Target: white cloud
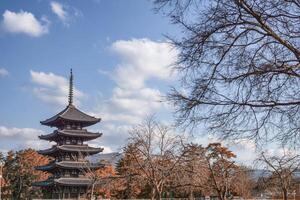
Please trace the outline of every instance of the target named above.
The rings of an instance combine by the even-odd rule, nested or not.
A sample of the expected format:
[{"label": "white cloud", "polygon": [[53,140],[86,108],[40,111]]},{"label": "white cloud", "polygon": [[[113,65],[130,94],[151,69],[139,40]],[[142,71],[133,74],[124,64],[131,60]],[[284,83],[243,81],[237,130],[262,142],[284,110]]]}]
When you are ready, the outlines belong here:
[{"label": "white cloud", "polygon": [[[100,146],[104,149],[102,153],[106,154],[109,153],[113,153],[114,152],[110,147],[106,146]],[[97,144],[96,147],[99,147]]]},{"label": "white cloud", "polygon": [[0,126],[0,134],[1,138],[9,138],[7,137],[16,138],[24,138],[29,139],[33,137],[37,136],[43,133],[43,131],[30,128],[8,128],[4,126]]},{"label": "white cloud", "polygon": [[118,85],[124,87],[124,88],[137,89],[144,87],[146,81],[152,78],[156,78],[166,80],[171,77],[171,65],[176,61],[178,53],[175,49],[173,49],[169,43],[161,42],[155,42],[148,39],[133,39],[127,41],[121,40],[114,42],[111,48],[113,52],[117,54],[121,59],[121,63],[117,66],[115,79]]},{"label": "white cloud", "polygon": [[[31,70],[30,73],[31,77],[31,81],[35,84],[32,91],[38,98],[47,103],[49,103],[60,106],[66,105],[68,101],[68,97],[69,85],[68,79],[62,76],[57,75],[53,73],[38,72]],[[80,105],[80,101],[84,96],[83,92],[79,91],[78,89],[74,88],[74,94],[75,104]]]},{"label": "white cloud", "polygon": [[56,14],[59,18],[61,20],[65,23],[67,20],[68,14],[66,10],[65,10],[63,5],[55,1],[53,1],[49,4],[51,5],[52,12]]},{"label": "white cloud", "polygon": [[51,1],[50,4],[52,12],[54,13],[65,26],[69,26],[71,22],[75,20],[77,17],[81,17],[82,16],[82,12],[76,8],[69,5],[60,3],[56,1]]},{"label": "white cloud", "polygon": [[32,13],[24,11],[21,10],[19,13],[17,13],[7,10],[3,13],[2,29],[3,28],[5,32],[14,33],[23,33],[33,37],[38,37],[44,34],[48,33],[48,27],[50,22],[44,17],[39,21]]},{"label": "white cloud", "polygon": [[98,107],[96,109],[105,120],[106,121],[120,121],[125,122],[130,124],[134,124],[140,122],[145,116],[154,112],[162,106],[160,102],[161,98],[161,93],[159,90],[150,88],[143,88],[135,90],[128,90],[118,87],[113,88],[113,93],[110,99],[105,102],[100,102]]},{"label": "white cloud", "polygon": [[[101,115],[105,121],[115,121],[122,122],[125,124],[135,124],[140,122],[144,117],[161,109],[163,104],[161,103],[162,93],[158,88],[152,88],[147,81],[152,79],[165,80],[169,80],[171,76],[171,66],[177,59],[178,52],[172,48],[170,44],[162,42],[155,42],[148,39],[134,39],[130,40],[120,40],[113,43],[111,47],[112,52],[119,56],[120,62],[115,68],[113,73],[104,73],[115,81],[116,86],[113,90],[112,95],[109,99],[99,102],[99,106],[95,109],[95,113]],[[101,74],[102,70],[99,71]]]},{"label": "white cloud", "polygon": [[51,145],[49,147],[49,142],[43,140],[39,140],[38,136],[44,134],[46,133],[41,130],[30,128],[18,128],[14,127],[10,128],[4,126],[0,126],[0,136],[1,140],[0,143],[3,151],[6,150],[6,151],[11,150],[11,145],[13,142],[14,146],[14,150],[22,149],[27,148],[41,149],[45,148],[49,148]]},{"label": "white cloud", "polygon": [[228,146],[230,150],[232,150],[237,156],[236,160],[240,163],[246,165],[250,166],[254,164],[253,163],[257,156],[257,147],[254,141],[245,139],[241,139],[233,142],[232,141],[228,142],[225,142],[225,146]]},{"label": "white cloud", "polygon": [[0,68],[0,77],[4,77],[9,75],[9,72],[4,68]]}]

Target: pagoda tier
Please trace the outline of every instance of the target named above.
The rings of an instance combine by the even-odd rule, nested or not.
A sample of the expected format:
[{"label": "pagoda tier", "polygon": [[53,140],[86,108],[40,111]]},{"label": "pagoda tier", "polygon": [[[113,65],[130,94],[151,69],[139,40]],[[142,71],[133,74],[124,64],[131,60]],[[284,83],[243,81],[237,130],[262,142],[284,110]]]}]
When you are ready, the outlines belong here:
[{"label": "pagoda tier", "polygon": [[86,155],[91,155],[99,153],[103,151],[103,148],[97,148],[91,147],[85,144],[83,145],[59,145],[61,146],[55,145],[48,149],[38,151],[39,154],[51,156],[55,158],[64,153],[77,153],[79,152]]},{"label": "pagoda tier", "polygon": [[46,165],[40,166],[35,167],[35,169],[42,171],[52,172],[56,170],[65,169],[83,169],[81,170],[89,169],[96,170],[101,168],[105,165],[104,164],[98,163],[91,163],[87,161],[61,161],[57,162],[55,161]]},{"label": "pagoda tier", "polygon": [[69,177],[71,178],[67,178],[61,177],[63,178],[50,178],[44,181],[36,182],[34,184],[35,186],[39,186],[43,187],[50,186],[60,185],[65,186],[90,186],[92,184],[92,180],[88,178],[83,177],[81,178],[75,178]]},{"label": "pagoda tier", "polygon": [[43,135],[39,136],[40,139],[51,141],[60,142],[58,141],[63,141],[63,138],[68,138],[71,140],[72,138],[77,139],[83,141],[87,141],[95,139],[103,135],[101,134],[103,133],[95,133],[89,132],[85,129],[73,130],[68,129],[64,129],[62,130],[56,130],[52,133],[51,134]]},{"label": "pagoda tier", "polygon": [[39,122],[43,125],[54,127],[64,127],[67,125],[75,127],[84,127],[93,125],[97,123],[101,120],[100,118],[96,118],[87,114],[86,114],[79,110],[73,105],[69,104],[65,109],[56,115],[46,120]]}]

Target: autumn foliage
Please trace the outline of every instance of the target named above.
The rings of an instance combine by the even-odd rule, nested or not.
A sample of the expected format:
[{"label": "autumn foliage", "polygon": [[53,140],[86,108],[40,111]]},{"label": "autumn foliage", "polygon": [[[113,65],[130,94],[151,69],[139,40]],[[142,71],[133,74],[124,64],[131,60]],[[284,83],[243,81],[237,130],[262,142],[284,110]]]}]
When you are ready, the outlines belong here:
[{"label": "autumn foliage", "polygon": [[9,199],[22,199],[43,196],[39,189],[32,186],[32,182],[40,181],[48,178],[48,174],[34,169],[35,166],[48,164],[49,160],[48,158],[38,154],[35,150],[31,149],[26,149],[15,152],[9,151],[6,157],[7,158],[3,158],[4,163],[3,172],[3,179],[4,177],[2,192],[4,199],[8,198]]},{"label": "autumn foliage", "polygon": [[[293,172],[298,169],[298,157],[290,157],[283,158],[263,156],[260,160],[269,172],[275,171],[265,178],[269,184],[260,185],[258,181],[253,180],[250,173],[250,169],[235,162],[236,154],[220,143],[210,143],[205,147],[196,143],[191,143],[176,134],[174,134],[170,128],[157,122],[152,117],[143,123],[135,127],[131,130],[128,142],[123,149],[121,158],[115,163],[111,163],[102,160],[96,161],[103,164],[103,167],[95,171],[91,170],[86,171],[85,175],[93,180],[88,192],[90,196],[102,198],[131,199],[155,199],[159,200],[163,198],[187,198],[192,199],[197,197],[210,196],[218,197],[219,200],[226,200],[231,199],[235,196],[239,196],[245,198],[252,198],[256,191],[263,192],[273,191],[272,192],[290,191],[294,186],[294,181]],[[33,167],[48,164],[50,159],[38,154],[34,149],[26,149],[14,152],[10,150],[5,157],[0,153],[0,158],[4,165],[3,169],[2,196],[3,199],[23,199],[42,198],[43,194],[41,189],[33,186],[33,182],[44,180],[48,178],[49,174],[37,170]],[[282,180],[288,180],[289,182],[286,187],[282,187]],[[289,179],[281,177],[287,177],[288,174]]]}]

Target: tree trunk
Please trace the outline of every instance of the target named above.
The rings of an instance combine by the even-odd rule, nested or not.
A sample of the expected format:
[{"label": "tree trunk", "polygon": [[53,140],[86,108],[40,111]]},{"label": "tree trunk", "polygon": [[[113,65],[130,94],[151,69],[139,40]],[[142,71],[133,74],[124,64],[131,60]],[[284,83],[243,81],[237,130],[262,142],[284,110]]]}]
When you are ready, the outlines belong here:
[{"label": "tree trunk", "polygon": [[189,196],[189,200],[193,200],[194,198],[193,192],[193,188],[191,186]]},{"label": "tree trunk", "polygon": [[221,192],[223,191],[217,193],[219,194],[219,199],[222,200],[227,200],[227,198],[225,192]]},{"label": "tree trunk", "polygon": [[155,195],[156,191],[154,187],[155,186],[152,186],[151,193],[151,200],[154,200],[155,199]]},{"label": "tree trunk", "polygon": [[288,194],[287,189],[283,188],[283,200],[288,200]]},{"label": "tree trunk", "polygon": [[90,199],[93,200],[94,198],[93,199],[94,195],[94,189],[95,183],[93,183],[92,186],[91,195]]},{"label": "tree trunk", "polygon": [[163,187],[161,182],[159,185],[156,185],[156,191],[157,195],[156,200],[161,200],[162,196],[162,192],[163,188],[162,190]]},{"label": "tree trunk", "polygon": [[216,193],[218,194],[219,200],[225,200],[223,198],[223,194],[222,196],[221,192]]},{"label": "tree trunk", "polygon": [[157,197],[156,200],[161,200],[162,196],[162,191],[158,191],[157,193]]}]

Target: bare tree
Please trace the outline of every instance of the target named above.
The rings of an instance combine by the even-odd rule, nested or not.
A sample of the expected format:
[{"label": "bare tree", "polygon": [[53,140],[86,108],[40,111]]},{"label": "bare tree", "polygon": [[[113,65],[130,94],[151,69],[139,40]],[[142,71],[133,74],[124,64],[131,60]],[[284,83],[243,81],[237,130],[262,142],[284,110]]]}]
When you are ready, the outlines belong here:
[{"label": "bare tree", "polygon": [[77,161],[78,161],[78,168],[81,173],[85,177],[89,179],[90,183],[90,188],[91,190],[90,195],[90,199],[93,200],[94,198],[94,193],[96,185],[99,185],[100,183],[101,178],[99,174],[95,171],[101,167],[105,167],[105,164],[103,163],[93,163],[87,160],[81,159],[87,156],[86,155],[80,151],[78,151],[77,154],[72,154],[71,156],[72,160]]},{"label": "bare tree", "polygon": [[137,165],[139,174],[150,186],[152,190],[151,195],[151,199],[161,199],[163,191],[169,179],[175,171],[176,167],[180,162],[182,155],[178,155],[181,142],[181,138],[178,136],[170,132],[170,128],[157,122],[154,117],[150,117],[141,124],[133,128],[130,132],[130,143],[135,144],[134,147],[135,153],[131,153]]},{"label": "bare tree", "polygon": [[283,155],[281,156],[274,156],[264,153],[264,152],[260,154],[259,158],[257,160],[260,165],[261,163],[261,165],[267,174],[265,175],[264,176],[264,182],[267,188],[276,194],[276,193],[281,192],[283,200],[287,200],[288,199],[288,195],[291,191],[295,185],[294,178],[294,174],[296,170],[299,170],[300,159],[299,155],[296,155],[290,152],[285,151]]},{"label": "bare tree", "polygon": [[84,165],[81,168],[81,170],[90,181],[92,183],[90,184],[91,188],[90,199],[93,200],[94,198],[94,192],[96,184],[99,184],[100,178],[100,176],[98,175],[93,167],[92,163],[88,162],[90,161],[86,161],[82,163]]},{"label": "bare tree", "polygon": [[180,88],[173,88],[168,98],[176,106],[178,123],[186,127],[191,127],[203,125],[212,133],[216,134],[222,138],[248,138],[257,140],[270,139],[297,144],[299,140],[300,108],[300,41],[300,0],[155,0],[157,8],[162,10],[170,16],[173,22],[182,28],[183,35],[179,39],[169,37],[173,43],[180,51],[179,60],[175,68],[180,72],[182,83]]}]

